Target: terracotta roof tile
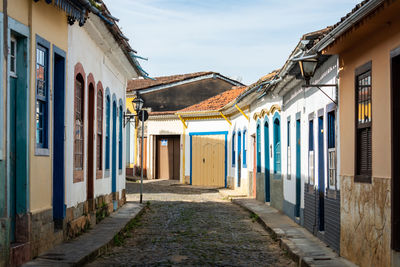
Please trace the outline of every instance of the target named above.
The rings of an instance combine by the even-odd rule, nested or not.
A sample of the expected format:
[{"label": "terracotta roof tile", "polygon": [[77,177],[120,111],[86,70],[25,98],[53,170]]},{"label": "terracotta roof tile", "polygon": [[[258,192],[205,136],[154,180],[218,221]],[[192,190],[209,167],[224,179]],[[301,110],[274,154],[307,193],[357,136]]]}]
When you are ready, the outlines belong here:
[{"label": "terracotta roof tile", "polygon": [[215,72],[208,71],[206,72],[200,72],[185,74],[177,75],[165,76],[157,77],[153,78],[156,80],[146,79],[136,79],[128,81],[127,92],[131,92],[131,91],[144,89],[160,85],[163,85],[177,82],[186,80],[215,73],[216,74]]},{"label": "terracotta roof tile", "polygon": [[244,91],[247,87],[245,86],[233,86],[232,89],[219,94],[211,98],[205,100],[199,103],[178,111],[178,113],[192,112],[199,111],[217,111],[229,103],[233,100]]}]

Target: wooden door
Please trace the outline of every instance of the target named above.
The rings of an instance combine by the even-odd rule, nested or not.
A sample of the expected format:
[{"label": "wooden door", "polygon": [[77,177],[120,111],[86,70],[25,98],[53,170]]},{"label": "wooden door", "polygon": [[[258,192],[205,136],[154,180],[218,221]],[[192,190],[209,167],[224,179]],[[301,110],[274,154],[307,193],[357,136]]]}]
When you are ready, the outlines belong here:
[{"label": "wooden door", "polygon": [[157,178],[160,179],[169,179],[170,175],[169,153],[168,144],[169,143],[167,138],[159,137],[157,139]]},{"label": "wooden door", "polygon": [[87,174],[88,172],[87,187],[87,199],[93,199],[94,197],[94,188],[93,190],[94,184],[93,186],[94,180],[93,182],[94,176],[94,136],[95,138],[94,129],[94,120],[95,96],[94,87],[92,83],[89,86],[89,96],[88,119],[88,154],[87,152],[88,158],[88,167]]},{"label": "wooden door", "polygon": [[205,135],[203,136],[192,136],[192,185],[213,186],[221,187],[225,186],[225,135]]},{"label": "wooden door", "polygon": [[170,179],[179,180],[180,176],[180,138],[179,136],[173,138],[173,175]]}]

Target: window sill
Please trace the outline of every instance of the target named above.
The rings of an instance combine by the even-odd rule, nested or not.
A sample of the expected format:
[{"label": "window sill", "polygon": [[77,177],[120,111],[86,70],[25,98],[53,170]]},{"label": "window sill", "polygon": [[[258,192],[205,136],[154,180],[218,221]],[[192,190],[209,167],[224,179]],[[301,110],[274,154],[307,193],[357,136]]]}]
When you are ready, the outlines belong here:
[{"label": "window sill", "polygon": [[371,176],[363,175],[355,175],[354,178],[354,182],[361,183],[372,183],[372,179]]},{"label": "window sill", "polygon": [[48,156],[50,155],[49,150],[48,148],[40,148],[36,147],[35,150],[35,156]]}]

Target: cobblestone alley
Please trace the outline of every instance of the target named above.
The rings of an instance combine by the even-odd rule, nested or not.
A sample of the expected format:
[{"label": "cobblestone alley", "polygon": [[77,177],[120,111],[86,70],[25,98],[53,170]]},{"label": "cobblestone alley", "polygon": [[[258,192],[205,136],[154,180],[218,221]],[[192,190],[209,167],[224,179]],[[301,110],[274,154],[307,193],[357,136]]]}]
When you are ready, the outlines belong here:
[{"label": "cobblestone alley", "polygon": [[[294,262],[285,255],[276,242],[272,240],[268,233],[255,220],[251,214],[226,200],[222,199],[217,190],[213,189],[200,189],[178,184],[171,181],[162,180],[160,181],[147,181],[144,185],[144,202],[149,204],[142,216],[133,223],[133,227],[123,238],[116,240],[119,245],[114,247],[109,253],[92,262],[87,266],[166,266],[175,265],[186,266],[190,265],[207,266],[295,266]],[[127,182],[128,201],[139,201],[139,183]]]}]

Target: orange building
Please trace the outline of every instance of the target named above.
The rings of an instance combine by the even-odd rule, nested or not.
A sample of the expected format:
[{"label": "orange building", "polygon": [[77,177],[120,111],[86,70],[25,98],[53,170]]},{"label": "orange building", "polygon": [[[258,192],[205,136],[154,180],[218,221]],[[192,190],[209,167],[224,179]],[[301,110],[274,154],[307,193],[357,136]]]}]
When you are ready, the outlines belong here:
[{"label": "orange building", "polygon": [[339,103],[340,146],[345,149],[340,150],[341,210],[341,255],[361,266],[400,266],[400,195],[398,191],[400,187],[400,144],[399,140],[400,130],[400,16],[400,1],[366,0],[361,3],[338,23],[334,27],[330,34],[320,41],[312,50],[318,53],[339,55]]}]

